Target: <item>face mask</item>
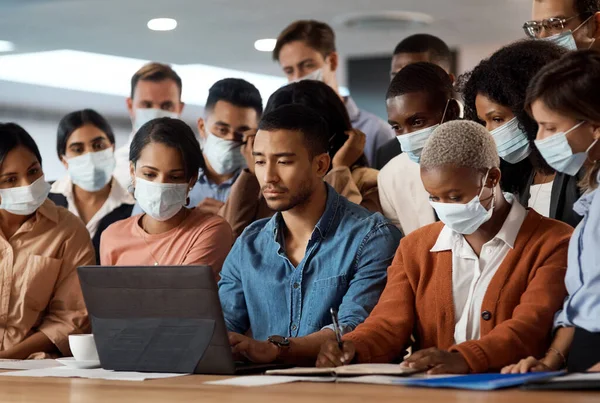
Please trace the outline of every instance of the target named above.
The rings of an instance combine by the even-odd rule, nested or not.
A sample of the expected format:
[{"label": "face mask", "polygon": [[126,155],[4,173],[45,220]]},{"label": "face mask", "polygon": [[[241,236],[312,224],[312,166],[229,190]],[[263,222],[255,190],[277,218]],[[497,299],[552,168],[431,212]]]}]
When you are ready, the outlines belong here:
[{"label": "face mask", "polygon": [[167,117],[175,119],[179,118],[179,115],[177,113],[164,110],[160,109],[150,108],[135,108],[134,128],[134,132],[136,132],[146,123],[150,121],[158,118]]},{"label": "face mask", "polygon": [[246,166],[246,162],[240,150],[241,144],[237,142],[223,139],[207,131],[207,137],[203,146],[203,154],[217,174],[221,175],[230,174],[239,170]]},{"label": "face mask", "polygon": [[185,205],[190,184],[155,183],[136,177],[134,196],[137,201],[144,212],[157,221],[165,221],[175,216]]},{"label": "face mask", "polygon": [[323,82],[323,70],[324,69],[320,68],[298,79],[293,81],[294,83],[306,80],[313,80],[321,82]]},{"label": "face mask", "polygon": [[420,162],[420,157],[423,149],[428,139],[435,129],[444,123],[446,113],[451,99],[448,99],[442,117],[441,123],[418,131],[403,135],[397,136],[397,139],[400,143],[403,152],[407,153],[411,161],[418,163]]},{"label": "face mask", "polygon": [[[591,17],[591,16],[573,30],[568,30],[552,36],[542,39],[553,43],[569,51],[575,51],[578,49],[573,34],[575,32],[587,23]],[[589,49],[595,43],[595,38],[588,48]]]},{"label": "face mask", "polygon": [[558,133],[548,138],[541,140],[536,140],[535,143],[542,156],[551,167],[557,171],[573,176],[576,175],[583,166],[587,157],[587,154],[594,144],[586,152],[574,154],[568,142],[566,135],[579,127],[585,122],[581,122],[569,130],[563,133]]},{"label": "face mask", "polygon": [[430,202],[431,206],[433,207],[441,221],[453,231],[465,235],[469,235],[473,233],[492,217],[495,204],[495,188],[492,189],[492,204],[490,210],[486,210],[481,203],[480,198],[485,186],[489,172],[489,170],[484,180],[480,194],[466,204]]},{"label": "face mask", "polygon": [[95,192],[101,190],[111,181],[113,172],[116,164],[112,148],[107,149],[99,152],[92,152],[76,157],[67,159],[69,175],[73,183],[88,192]]},{"label": "face mask", "polygon": [[44,202],[47,198],[51,187],[45,180],[44,175],[30,185],[21,187],[4,189],[0,189],[0,195],[1,199],[0,208],[12,214],[25,216],[33,214]]},{"label": "face mask", "polygon": [[408,134],[397,136],[397,140],[398,140],[401,146],[403,152],[407,154],[411,161],[418,163],[420,162],[420,157],[423,149],[428,139],[436,128],[440,126],[437,123],[436,125],[413,132]]},{"label": "face mask", "polygon": [[527,158],[531,153],[530,143],[527,136],[519,127],[518,120],[514,117],[513,119],[499,127],[491,131],[491,133],[496,143],[499,156],[507,162],[511,164],[515,164]]}]

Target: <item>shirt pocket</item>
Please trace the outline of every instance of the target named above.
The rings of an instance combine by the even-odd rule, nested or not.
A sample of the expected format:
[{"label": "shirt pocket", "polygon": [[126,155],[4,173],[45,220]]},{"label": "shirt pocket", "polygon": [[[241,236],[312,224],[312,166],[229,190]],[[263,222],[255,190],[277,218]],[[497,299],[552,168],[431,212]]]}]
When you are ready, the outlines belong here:
[{"label": "shirt pocket", "polygon": [[332,324],[330,308],[334,308],[337,310],[347,292],[348,286],[348,279],[346,275],[341,275],[317,280],[313,282],[309,292],[310,295],[307,307],[309,310],[309,324],[315,331]]},{"label": "shirt pocket", "polygon": [[23,284],[24,288],[21,292],[25,295],[26,308],[39,312],[46,310],[53,294],[62,264],[62,259],[32,255],[28,257]]}]

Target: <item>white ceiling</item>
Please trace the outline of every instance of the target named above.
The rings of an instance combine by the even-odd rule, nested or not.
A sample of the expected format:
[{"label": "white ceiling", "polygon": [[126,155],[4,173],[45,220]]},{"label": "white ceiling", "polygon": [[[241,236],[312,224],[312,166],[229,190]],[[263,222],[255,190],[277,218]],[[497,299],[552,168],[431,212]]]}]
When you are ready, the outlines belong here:
[{"label": "white ceiling", "polygon": [[[275,36],[291,21],[303,18],[313,18],[332,23],[339,16],[350,13],[392,10],[402,10],[426,13],[434,18],[433,25],[417,30],[441,36],[453,47],[480,46],[484,44],[509,42],[522,36],[521,24],[530,14],[531,0],[278,0],[4,0],[0,0],[0,40],[8,40],[16,44],[16,53],[23,53],[63,49],[69,49],[180,64],[200,63],[259,73],[278,75],[280,71],[276,63],[272,62],[269,54],[255,51],[252,45],[256,39]],[[402,38],[417,31],[389,30],[380,31],[351,29],[334,26],[338,37],[337,44],[342,57],[375,54],[388,54]],[[49,107],[54,97],[33,86],[0,82],[0,105],[18,101],[35,107]],[[156,17],[170,17],[178,20],[178,28],[171,32],[152,32],[145,27],[148,20]],[[61,109],[67,104],[81,100],[82,94],[75,94],[72,101],[66,91],[55,108]],[[122,101],[101,95],[102,102],[116,105],[113,112],[122,111]]]}]

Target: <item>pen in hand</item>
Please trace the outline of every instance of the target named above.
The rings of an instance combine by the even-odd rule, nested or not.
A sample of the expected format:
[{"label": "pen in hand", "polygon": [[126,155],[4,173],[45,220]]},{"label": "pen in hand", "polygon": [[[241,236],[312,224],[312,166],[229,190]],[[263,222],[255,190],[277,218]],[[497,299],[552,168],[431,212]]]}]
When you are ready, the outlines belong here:
[{"label": "pen in hand", "polygon": [[342,353],[342,357],[341,360],[343,364],[345,364],[342,336],[341,329],[339,325],[338,317],[338,313],[337,312],[334,308],[330,308],[331,318],[332,316],[332,321],[338,345],[339,348]]}]

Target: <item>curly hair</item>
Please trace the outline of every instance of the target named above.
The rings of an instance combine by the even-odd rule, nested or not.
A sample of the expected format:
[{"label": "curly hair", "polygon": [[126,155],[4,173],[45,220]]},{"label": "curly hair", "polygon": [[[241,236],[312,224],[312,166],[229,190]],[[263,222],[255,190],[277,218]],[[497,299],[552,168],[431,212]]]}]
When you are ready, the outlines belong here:
[{"label": "curly hair", "polygon": [[448,165],[471,168],[479,170],[499,167],[500,161],[493,136],[483,127],[473,121],[453,121],[442,124],[430,136],[422,152],[420,163],[421,169],[429,169]]},{"label": "curly hair", "polygon": [[560,47],[547,41],[532,40],[521,40],[500,49],[489,58],[482,61],[471,71],[460,76],[457,83],[457,89],[462,95],[465,108],[465,118],[483,124],[478,117],[475,103],[477,95],[483,95],[498,104],[510,108],[519,123],[519,127],[525,132],[529,139],[532,152],[529,158],[513,165],[502,160],[501,167],[503,174],[501,185],[503,190],[520,195],[525,191],[534,168],[538,171],[548,174],[554,173],[541,156],[534,143],[538,129],[538,125],[525,109],[525,102],[528,85],[535,75],[545,66],[562,57],[567,51]]},{"label": "curly hair", "polygon": [[580,15],[582,20],[584,20],[590,16],[600,11],[600,0],[575,0],[574,5],[575,11]]}]

